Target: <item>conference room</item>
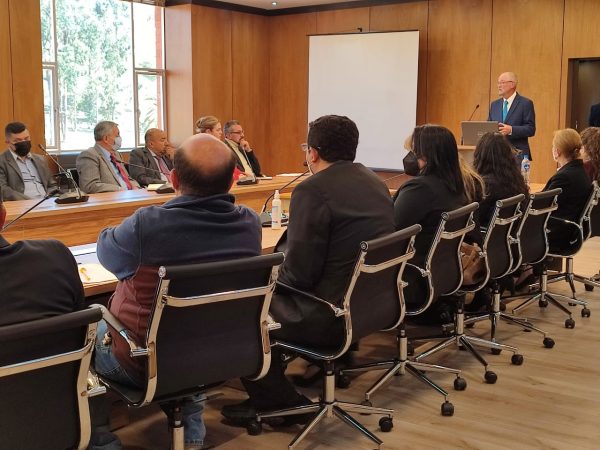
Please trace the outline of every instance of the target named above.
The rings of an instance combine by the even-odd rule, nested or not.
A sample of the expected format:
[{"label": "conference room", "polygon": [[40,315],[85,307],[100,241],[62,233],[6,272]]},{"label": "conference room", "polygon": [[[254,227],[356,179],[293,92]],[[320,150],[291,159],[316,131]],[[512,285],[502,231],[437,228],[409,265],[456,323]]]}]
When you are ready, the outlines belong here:
[{"label": "conference room", "polygon": [[[517,93],[535,104],[535,134],[528,137],[530,193],[540,193],[562,164],[554,159],[555,131],[571,128],[580,134],[589,124],[590,111],[600,100],[597,84],[599,55],[593,32],[600,6],[595,0],[565,0],[279,1],[245,0],[220,2],[188,0],[0,0],[0,123],[23,122],[30,137],[32,158],[41,158],[55,177],[60,197],[11,201],[3,188],[6,221],[1,236],[8,244],[54,238],[69,248],[84,288],[85,306],[106,303],[121,283],[95,251],[102,229],[128,224],[142,209],[179,201],[180,190],[123,189],[93,193],[77,188],[79,155],[99,143],[93,130],[103,120],[117,124],[120,137],[119,163],[132,174],[132,150],[148,148],[147,130],[163,130],[174,154],[183,148],[209,147],[213,143],[195,129],[200,117],[218,117],[224,143],[241,138],[259,161],[260,174],[230,188],[236,206],[270,224],[273,196],[278,189],[285,218],[282,227],[260,226],[260,247],[251,251],[269,257],[276,249],[293,258],[294,254],[278,243],[294,221],[290,200],[314,175],[301,175],[323,163],[318,144],[323,135],[311,136],[308,123],[330,114],[350,117],[360,132],[355,160],[384,182],[390,197],[412,178],[405,173],[405,159],[416,147],[408,137],[422,124],[439,124],[454,136],[459,154],[470,164],[474,158],[475,145],[463,145],[463,122],[489,123],[500,86],[513,84]],[[516,313],[517,323],[500,318],[529,297],[489,303],[498,326],[491,332],[488,310],[481,321],[467,313],[464,326],[452,325],[443,329],[454,340],[444,352],[423,355],[428,343],[410,339],[404,356],[396,341],[405,321],[411,338],[411,313],[390,331],[377,331],[362,337],[350,365],[386,360],[404,361],[401,372],[419,377],[391,377],[374,396],[364,396],[384,371],[338,372],[336,388],[310,365],[324,365],[317,357],[291,351],[287,376],[313,378],[313,385],[294,387],[311,402],[334,394],[336,399],[393,410],[393,417],[350,413],[389,448],[592,448],[598,434],[593,422],[600,395],[594,387],[600,365],[591,355],[598,336],[593,306],[599,293],[592,277],[598,273],[598,240],[582,210],[580,249],[561,256],[542,273],[536,272],[530,294],[543,293]],[[248,398],[240,377],[256,377],[260,369],[209,382],[222,394],[203,403],[207,448],[285,448],[302,429],[297,423],[284,426],[268,418],[235,427],[221,412],[222,408]],[[90,404],[102,397],[110,404],[106,431],[121,440],[122,448],[169,449],[173,436],[158,401],[142,408],[131,407],[110,387],[99,383]],[[26,390],[2,388],[3,417],[13,430],[7,448],[45,448],[25,442],[36,437],[17,418],[42,401],[56,375],[50,375],[44,389],[21,397]],[[298,448],[372,448],[379,443],[328,417],[298,442]],[[277,326],[256,319],[257,334],[275,344],[273,351],[256,349],[265,363],[284,349]],[[468,351],[455,351],[454,341],[464,349],[464,335],[509,347],[490,345],[479,350],[489,367]],[[460,370],[457,378],[442,372],[427,372],[430,380],[448,394],[429,387],[418,364],[434,364]],[[18,268],[0,287],[1,300],[12,298],[7,286],[37,269],[33,262]],[[568,282],[554,276],[575,271],[575,297]],[[73,443],[86,436],[84,424],[71,431]],[[499,259],[486,247],[489,272]],[[69,400],[74,417],[87,408]],[[149,305],[160,304],[154,284]],[[29,341],[16,345],[25,356]],[[0,273],[8,274],[7,263],[0,260]],[[523,217],[527,206],[523,203],[515,214]],[[207,240],[222,243],[216,231]],[[493,275],[488,274],[487,287],[492,293]],[[519,77],[506,80],[500,77],[508,72]],[[52,428],[66,425],[53,417]],[[180,156],[179,167],[193,161]],[[501,223],[497,230],[519,227]],[[7,139],[6,152],[17,148]],[[528,324],[544,332],[527,332]],[[509,113],[496,122],[511,122]],[[529,246],[538,240],[520,237]],[[88,340],[87,362],[93,361]],[[535,235],[546,235],[541,224]],[[0,330],[0,338],[14,341]]]}]

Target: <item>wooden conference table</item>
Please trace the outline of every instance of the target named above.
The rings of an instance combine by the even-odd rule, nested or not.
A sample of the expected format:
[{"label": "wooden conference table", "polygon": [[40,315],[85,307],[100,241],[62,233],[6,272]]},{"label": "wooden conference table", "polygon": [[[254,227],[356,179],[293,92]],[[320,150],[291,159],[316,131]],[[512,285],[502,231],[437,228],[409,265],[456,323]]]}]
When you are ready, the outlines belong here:
[{"label": "wooden conference table", "polygon": [[[10,242],[26,239],[56,239],[68,246],[77,246],[96,242],[99,232],[105,227],[118,225],[140,207],[152,205],[159,205],[175,197],[175,194],[158,194],[141,189],[139,190],[92,194],[87,203],[67,205],[58,205],[50,198],[27,214],[2,234]],[[230,192],[236,196],[236,203],[245,205],[259,212],[269,195],[293,179],[293,176],[278,176],[270,180],[259,180],[258,185],[234,186]],[[7,212],[7,223],[35,204],[36,200],[4,202]],[[301,178],[290,186],[290,191],[305,178]]]}]

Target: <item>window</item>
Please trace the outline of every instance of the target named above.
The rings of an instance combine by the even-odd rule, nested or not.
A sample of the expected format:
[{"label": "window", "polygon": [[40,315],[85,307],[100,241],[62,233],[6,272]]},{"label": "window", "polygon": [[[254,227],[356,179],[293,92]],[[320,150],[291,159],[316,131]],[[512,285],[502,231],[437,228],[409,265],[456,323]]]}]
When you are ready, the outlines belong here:
[{"label": "window", "polygon": [[124,147],[141,146],[146,129],[153,127],[165,129],[164,92],[165,81],[164,62],[164,25],[163,8],[151,5],[114,0],[40,0],[43,67],[44,107],[47,148],[57,151],[81,150],[93,146],[93,128],[100,120],[111,120],[119,124]]}]

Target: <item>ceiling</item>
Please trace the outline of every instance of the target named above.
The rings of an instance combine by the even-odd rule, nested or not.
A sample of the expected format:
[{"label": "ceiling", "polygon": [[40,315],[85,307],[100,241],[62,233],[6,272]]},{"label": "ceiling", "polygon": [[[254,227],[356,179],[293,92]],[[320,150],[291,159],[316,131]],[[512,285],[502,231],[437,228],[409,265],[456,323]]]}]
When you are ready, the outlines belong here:
[{"label": "ceiling", "polygon": [[359,0],[276,0],[278,5],[274,6],[272,4],[272,0],[219,0],[221,2],[247,6],[257,8],[268,10],[272,10],[292,8],[298,7],[320,5],[338,3],[344,3]]}]

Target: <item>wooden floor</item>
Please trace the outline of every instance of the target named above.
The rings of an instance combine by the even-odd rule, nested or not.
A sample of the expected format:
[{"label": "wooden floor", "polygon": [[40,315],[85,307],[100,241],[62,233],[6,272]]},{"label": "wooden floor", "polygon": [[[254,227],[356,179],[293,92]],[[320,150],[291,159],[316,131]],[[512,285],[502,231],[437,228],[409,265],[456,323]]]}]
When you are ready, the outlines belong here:
[{"label": "wooden floor", "polygon": [[[440,416],[441,396],[408,375],[394,379],[390,386],[374,396],[374,405],[395,409],[394,428],[390,433],[379,432],[376,416],[356,416],[367,428],[375,432],[384,442],[384,449],[598,449],[600,445],[600,310],[600,290],[585,292],[582,285],[578,284],[580,297],[590,300],[591,318],[580,318],[579,309],[573,308],[576,325],[574,329],[564,329],[565,315],[554,308],[539,309],[536,304],[525,312],[557,342],[553,349],[543,348],[541,335],[523,331],[515,326],[502,324],[498,336],[501,341],[518,347],[525,358],[523,366],[511,366],[509,353],[496,356],[486,354],[491,367],[498,375],[497,384],[490,385],[483,382],[483,367],[467,353],[450,349],[432,357],[432,361],[462,369],[469,386],[464,392],[452,391],[453,376],[433,375],[433,379],[449,390],[455,413],[453,417]],[[219,411],[222,405],[245,399],[245,393],[230,387],[224,389],[225,396],[210,402],[206,411],[207,440],[219,449],[286,449],[289,442],[299,430],[298,426],[275,431],[266,427],[261,436],[248,436],[243,428],[233,428],[222,423]],[[166,421],[159,408],[150,407],[132,412],[133,422],[117,431],[126,449],[169,449],[169,442]],[[336,419],[328,419],[306,438],[299,449],[371,449],[376,446]],[[594,238],[586,243],[585,247],[575,260],[575,272],[585,275],[595,274],[600,266],[600,238]],[[381,333],[361,342],[360,359],[385,357],[393,353],[394,336]],[[338,390],[337,399],[361,402],[364,391],[377,377],[377,373],[367,373],[354,380],[349,390]],[[473,330],[473,334],[484,335],[488,325],[481,323]],[[551,290],[566,292],[562,283],[550,285]],[[294,363],[290,372],[302,372],[302,365]],[[318,389],[303,391],[314,399],[318,394]]]}]

